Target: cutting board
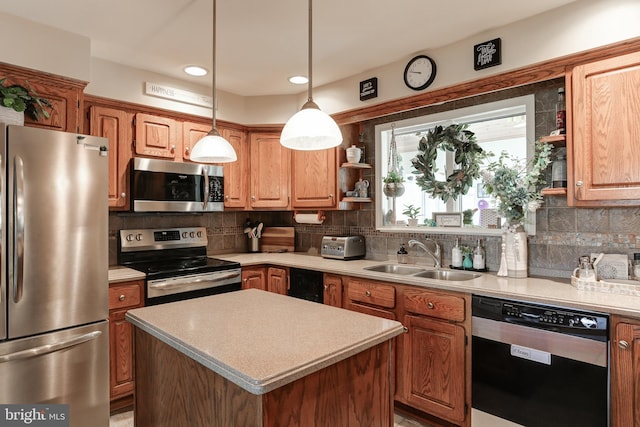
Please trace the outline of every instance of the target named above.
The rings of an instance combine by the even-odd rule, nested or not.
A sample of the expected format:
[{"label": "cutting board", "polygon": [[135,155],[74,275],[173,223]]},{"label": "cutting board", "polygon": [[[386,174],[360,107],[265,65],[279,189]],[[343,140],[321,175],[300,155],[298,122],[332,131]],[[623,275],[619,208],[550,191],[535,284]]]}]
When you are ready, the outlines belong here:
[{"label": "cutting board", "polygon": [[294,227],[265,227],[262,232],[261,242],[261,252],[294,252],[295,248],[295,231]]}]

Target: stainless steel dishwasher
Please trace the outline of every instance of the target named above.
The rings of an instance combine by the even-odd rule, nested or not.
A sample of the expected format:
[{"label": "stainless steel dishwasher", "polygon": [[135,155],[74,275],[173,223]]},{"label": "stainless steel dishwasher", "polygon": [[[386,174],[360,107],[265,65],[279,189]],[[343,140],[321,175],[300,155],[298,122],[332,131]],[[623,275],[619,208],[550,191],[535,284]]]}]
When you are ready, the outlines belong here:
[{"label": "stainless steel dishwasher", "polygon": [[477,296],[472,298],[472,408],[519,425],[547,427],[559,426],[606,427],[609,419],[608,360],[609,348],[607,315],[539,304]]}]

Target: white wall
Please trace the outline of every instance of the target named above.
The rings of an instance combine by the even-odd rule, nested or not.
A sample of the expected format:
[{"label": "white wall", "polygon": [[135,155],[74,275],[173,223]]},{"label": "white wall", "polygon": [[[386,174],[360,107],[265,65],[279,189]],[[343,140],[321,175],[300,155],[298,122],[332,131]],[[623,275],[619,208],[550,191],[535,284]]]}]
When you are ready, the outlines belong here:
[{"label": "white wall", "polygon": [[[528,65],[628,39],[640,37],[640,0],[578,0],[560,9],[490,31],[442,48],[417,53],[426,53],[436,61],[438,69],[437,76],[430,90],[441,88],[523,67]],[[210,96],[210,88],[90,57],[89,39],[35,24],[4,14],[0,14],[0,37],[3,41],[2,61],[90,82],[85,93],[208,117],[212,115],[210,109],[144,95],[144,83],[149,81]],[[417,94],[405,87],[402,76],[408,58],[373,70],[364,71],[352,77],[314,89],[314,99],[325,112],[333,114]],[[306,102],[306,92],[293,96],[244,97],[217,91],[218,105],[217,118],[248,125],[283,123]],[[498,37],[502,38],[502,65],[477,72],[473,70],[472,53],[473,45]],[[374,76],[378,78],[379,97],[362,103],[358,96],[359,82]],[[16,38],[15,34],[25,34],[25,28],[30,36]]]}]

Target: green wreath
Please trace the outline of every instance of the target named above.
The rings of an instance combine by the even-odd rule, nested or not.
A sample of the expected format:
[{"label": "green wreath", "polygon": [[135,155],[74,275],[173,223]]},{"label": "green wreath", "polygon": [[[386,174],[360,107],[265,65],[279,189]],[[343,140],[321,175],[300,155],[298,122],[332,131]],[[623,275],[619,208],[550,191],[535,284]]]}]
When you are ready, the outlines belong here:
[{"label": "green wreath", "polygon": [[[486,155],[482,148],[477,144],[474,133],[467,130],[468,124],[453,124],[446,127],[436,126],[420,139],[418,146],[418,154],[412,160],[412,164],[415,169],[412,173],[417,175],[416,182],[423,190],[434,198],[439,198],[446,203],[450,198],[456,200],[458,196],[466,194],[472,185],[474,180],[480,177],[480,165]],[[454,152],[456,167],[444,182],[436,180],[435,175],[437,171],[435,164],[438,149]]]}]

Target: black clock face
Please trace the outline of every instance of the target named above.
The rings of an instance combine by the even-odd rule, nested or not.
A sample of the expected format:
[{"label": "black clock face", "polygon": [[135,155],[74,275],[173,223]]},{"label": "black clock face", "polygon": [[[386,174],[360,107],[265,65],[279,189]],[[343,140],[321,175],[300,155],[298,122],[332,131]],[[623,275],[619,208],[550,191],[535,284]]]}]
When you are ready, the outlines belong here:
[{"label": "black clock face", "polygon": [[436,74],[436,65],[432,58],[425,55],[419,55],[410,60],[404,70],[404,83],[410,88],[414,90],[422,90],[431,85],[435,78]]}]

